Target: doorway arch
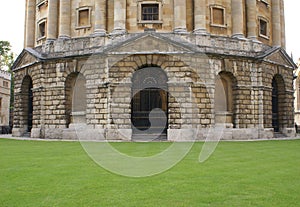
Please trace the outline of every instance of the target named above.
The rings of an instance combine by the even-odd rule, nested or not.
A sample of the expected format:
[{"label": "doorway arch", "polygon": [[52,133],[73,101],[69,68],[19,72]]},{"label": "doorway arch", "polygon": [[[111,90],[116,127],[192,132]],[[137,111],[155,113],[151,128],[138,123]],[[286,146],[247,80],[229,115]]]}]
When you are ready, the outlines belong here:
[{"label": "doorway arch", "polygon": [[27,76],[24,77],[21,88],[22,102],[23,118],[24,124],[26,131],[24,132],[30,133],[32,129],[33,125],[33,90],[32,92],[33,85],[31,77],[27,75]]},{"label": "doorway arch", "polygon": [[153,139],[157,138],[162,139],[166,139],[167,135],[168,119],[168,85],[167,83],[168,79],[166,74],[161,68],[157,67],[147,67],[140,69],[133,74],[132,81],[132,88],[131,111],[131,119],[133,134],[133,138],[146,138]]},{"label": "doorway arch", "polygon": [[272,127],[274,130],[274,132],[280,132],[280,129],[282,129],[284,124],[283,115],[284,115],[285,105],[285,86],[284,81],[281,75],[277,74],[278,75],[275,75],[272,81]]}]

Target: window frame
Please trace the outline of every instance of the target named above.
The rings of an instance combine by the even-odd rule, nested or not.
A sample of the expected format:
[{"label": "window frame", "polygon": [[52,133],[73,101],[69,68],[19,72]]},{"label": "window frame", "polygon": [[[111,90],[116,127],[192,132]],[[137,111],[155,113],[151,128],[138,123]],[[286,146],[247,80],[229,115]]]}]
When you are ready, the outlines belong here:
[{"label": "window frame", "polygon": [[268,8],[270,4],[269,0],[258,0],[267,6]]},{"label": "window frame", "polygon": [[[83,29],[90,28],[92,27],[91,22],[91,17],[92,7],[88,6],[82,6],[84,7],[80,7],[76,9],[76,25],[75,29]],[[84,26],[79,25],[80,21],[80,12],[85,10],[88,10],[88,24],[86,25],[82,25]]]},{"label": "window frame", "polygon": [[[162,18],[162,2],[160,1],[139,1],[138,4],[137,8],[138,14],[137,18],[138,16],[137,22],[140,24],[161,24],[163,23]],[[143,5],[147,5],[145,4],[152,5],[158,5],[158,20],[143,20],[142,17],[142,11]]]},{"label": "window frame", "polygon": [[41,7],[45,5],[46,7],[48,4],[48,0],[38,0],[36,5],[39,12],[41,8]]},{"label": "window frame", "polygon": [[[44,18],[40,19],[37,23],[37,35],[36,33],[37,37],[37,41],[39,41],[45,39],[47,35],[47,18]],[[44,35],[41,35],[41,31],[40,28],[41,24],[45,24],[44,27]]]},{"label": "window frame", "polygon": [[[220,5],[210,5],[210,26],[225,28],[227,28],[226,13],[226,8],[224,6]],[[223,10],[223,16],[224,24],[222,25],[223,24],[218,24],[214,23],[214,19],[213,10],[215,9],[219,9]]]},{"label": "window frame", "polygon": [[8,88],[9,88],[9,82],[4,80],[3,83],[3,87]]},{"label": "window frame", "polygon": [[[259,37],[261,37],[269,40],[270,39],[269,34],[270,34],[269,29],[270,25],[269,27],[269,23],[268,19],[267,19],[263,17],[258,17],[258,28],[259,32],[258,30]],[[266,34],[262,34],[261,31],[261,21],[265,22],[266,24]]]}]

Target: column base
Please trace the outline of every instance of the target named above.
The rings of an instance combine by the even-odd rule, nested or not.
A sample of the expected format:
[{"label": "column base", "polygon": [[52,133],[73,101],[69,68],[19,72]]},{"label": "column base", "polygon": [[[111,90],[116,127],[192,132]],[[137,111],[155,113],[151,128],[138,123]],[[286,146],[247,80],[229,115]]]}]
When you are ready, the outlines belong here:
[{"label": "column base", "polygon": [[173,32],[176,34],[189,34],[189,31],[188,33],[186,28],[175,28]]},{"label": "column base", "polygon": [[96,29],[92,35],[93,36],[95,37],[100,36],[106,36],[107,34],[106,30],[102,29]]},{"label": "column base", "polygon": [[198,35],[208,35],[208,31],[207,33],[206,29],[202,28],[200,29],[195,29],[193,32],[193,34]]},{"label": "column base", "polygon": [[261,43],[257,38],[256,36],[248,36],[250,37],[246,37],[253,42],[257,43]]},{"label": "column base", "polygon": [[124,29],[118,28],[116,28],[109,34],[113,36],[119,35],[123,35],[126,34],[126,30]]},{"label": "column base", "polygon": [[46,43],[52,43],[57,39],[55,38],[47,38],[46,41]]},{"label": "column base", "polygon": [[245,36],[242,34],[234,34],[233,33],[232,38],[234,38],[242,40],[246,40]]},{"label": "column base", "polygon": [[57,38],[62,39],[71,39],[71,37],[67,35],[61,35]]}]

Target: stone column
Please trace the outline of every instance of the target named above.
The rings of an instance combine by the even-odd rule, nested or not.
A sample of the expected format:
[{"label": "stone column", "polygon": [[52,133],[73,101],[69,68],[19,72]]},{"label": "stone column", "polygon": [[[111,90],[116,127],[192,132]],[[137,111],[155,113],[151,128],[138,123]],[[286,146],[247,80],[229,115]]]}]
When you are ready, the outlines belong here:
[{"label": "stone column", "polygon": [[96,0],[95,3],[95,26],[94,35],[99,36],[97,35],[102,36],[106,34],[106,0]]},{"label": "stone column", "polygon": [[71,36],[71,1],[69,0],[60,0],[60,7],[59,18],[59,38],[70,38]]},{"label": "stone column", "polygon": [[113,34],[117,35],[126,33],[126,0],[114,0],[114,29],[112,33]]},{"label": "stone column", "polygon": [[186,0],[174,0],[174,32],[177,33],[185,33],[187,32],[186,25]]},{"label": "stone column", "polygon": [[237,38],[244,38],[243,30],[244,26],[243,9],[243,1],[241,0],[231,0],[231,5],[232,9],[231,14],[232,12],[232,37]]},{"label": "stone column", "polygon": [[194,0],[194,33],[197,34],[205,34],[207,33],[206,28],[206,0]]},{"label": "stone column", "polygon": [[256,1],[258,0],[246,0],[247,16],[247,38],[251,39],[252,40],[257,40],[257,28],[258,30],[257,23],[257,6]]},{"label": "stone column", "polygon": [[58,15],[58,0],[48,0],[48,14],[47,31],[47,41],[52,41],[56,39],[57,37],[57,33]]},{"label": "stone column", "polygon": [[280,19],[281,13],[280,4],[280,0],[272,0],[272,32],[273,46],[281,46],[281,17]]},{"label": "stone column", "polygon": [[26,23],[25,32],[25,36],[24,47],[34,47],[35,39],[35,24],[36,6],[36,1],[34,0],[27,0],[26,3],[26,20],[25,25]]},{"label": "stone column", "polygon": [[284,8],[284,4],[283,0],[280,1],[281,5],[281,45],[285,50],[286,46],[286,42],[285,31],[285,21]]}]

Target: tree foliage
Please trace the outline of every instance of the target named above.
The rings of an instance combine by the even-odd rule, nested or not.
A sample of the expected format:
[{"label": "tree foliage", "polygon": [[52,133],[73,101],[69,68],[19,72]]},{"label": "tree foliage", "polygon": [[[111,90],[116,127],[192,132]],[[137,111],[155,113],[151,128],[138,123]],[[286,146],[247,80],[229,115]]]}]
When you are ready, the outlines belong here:
[{"label": "tree foliage", "polygon": [[14,55],[12,51],[11,50],[11,46],[9,42],[7,41],[0,41],[0,68],[3,69],[10,70],[13,64],[14,60]]}]

